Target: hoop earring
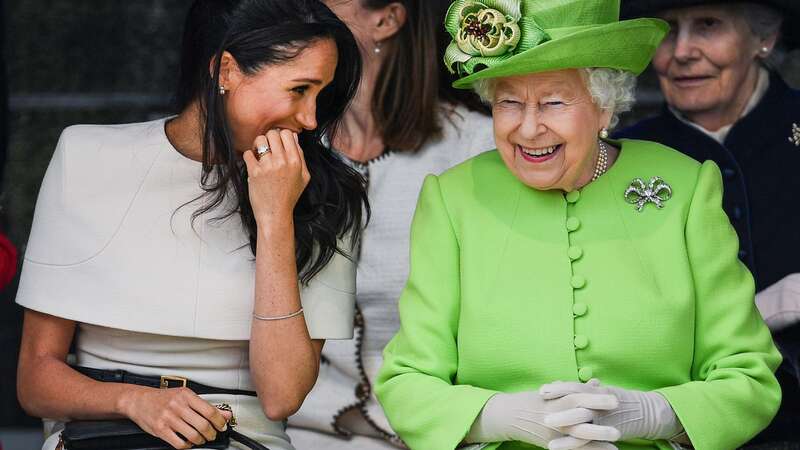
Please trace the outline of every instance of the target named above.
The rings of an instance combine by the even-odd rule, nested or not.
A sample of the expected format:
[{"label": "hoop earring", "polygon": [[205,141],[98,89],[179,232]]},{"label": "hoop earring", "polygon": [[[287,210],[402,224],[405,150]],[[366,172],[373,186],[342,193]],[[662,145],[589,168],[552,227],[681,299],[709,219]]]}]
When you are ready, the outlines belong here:
[{"label": "hoop earring", "polygon": [[607,128],[603,127],[600,131],[599,133],[599,137],[602,139],[606,139],[609,137],[609,133]]}]

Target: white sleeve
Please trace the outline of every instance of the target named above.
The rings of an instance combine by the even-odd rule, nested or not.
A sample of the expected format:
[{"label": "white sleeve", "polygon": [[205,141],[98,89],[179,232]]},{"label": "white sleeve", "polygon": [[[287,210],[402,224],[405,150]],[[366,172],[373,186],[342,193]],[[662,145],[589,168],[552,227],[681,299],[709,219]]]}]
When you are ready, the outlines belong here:
[{"label": "white sleeve", "polygon": [[788,275],[779,281],[756,294],[755,299],[756,305],[764,320],[767,324],[771,331],[775,332],[794,324],[800,322],[800,273],[797,273]]},{"label": "white sleeve", "polygon": [[[300,295],[306,323],[312,339],[353,339],[353,324],[355,308],[356,263],[351,259],[336,252],[327,265],[305,286],[300,286]],[[339,245],[344,251],[353,248],[349,241],[340,241]]]},{"label": "white sleeve", "polygon": [[97,308],[88,301],[88,288],[97,284],[94,276],[84,267],[108,246],[123,221],[124,217],[157,153],[151,149],[134,154],[126,149],[132,144],[119,145],[119,140],[134,141],[141,136],[106,126],[77,125],[69,127],[62,132],[40,188],[24,260],[16,302],[25,307],[50,314],[75,320],[84,316],[80,312],[88,307]]}]

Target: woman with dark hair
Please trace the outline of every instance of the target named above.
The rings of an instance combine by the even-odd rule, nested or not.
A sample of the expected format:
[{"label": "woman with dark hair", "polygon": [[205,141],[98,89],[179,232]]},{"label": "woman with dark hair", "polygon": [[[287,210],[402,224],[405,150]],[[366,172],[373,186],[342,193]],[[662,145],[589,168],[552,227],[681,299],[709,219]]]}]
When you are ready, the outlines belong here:
[{"label": "woman with dark hair", "polygon": [[332,147],[368,178],[368,195],[372,213],[359,252],[356,305],[356,340],[326,343],[317,384],[298,413],[289,420],[289,433],[298,448],[321,449],[385,449],[403,445],[392,430],[372,392],[372,385],[382,361],[381,350],[399,328],[397,302],[408,273],[409,231],[416,201],[425,175],[442,171],[494,146],[491,121],[477,95],[450,87],[453,78],[440,64],[450,37],[440,28],[449,3],[443,0],[326,0],[326,4],[350,27],[361,47],[364,69],[358,92],[353,103],[344,115],[342,126],[332,137]]},{"label": "woman with dark hair", "polygon": [[[350,31],[323,3],[313,0],[197,0],[191,7],[185,27],[177,116],[145,123],[110,126],[73,126],[63,132],[41,188],[17,301],[26,309],[18,377],[19,402],[32,415],[56,420],[48,428],[47,450],[56,447],[64,421],[125,418],[177,449],[204,445],[229,425],[270,449],[293,449],[281,423],[298,408],[315,382],[323,340],[352,338],[355,269],[349,254],[358,238],[366,199],[362,178],[322,143],[323,137],[336,132],[337,121],[356,91],[361,68],[357,45]],[[65,362],[74,336],[76,360],[72,367]]]}]

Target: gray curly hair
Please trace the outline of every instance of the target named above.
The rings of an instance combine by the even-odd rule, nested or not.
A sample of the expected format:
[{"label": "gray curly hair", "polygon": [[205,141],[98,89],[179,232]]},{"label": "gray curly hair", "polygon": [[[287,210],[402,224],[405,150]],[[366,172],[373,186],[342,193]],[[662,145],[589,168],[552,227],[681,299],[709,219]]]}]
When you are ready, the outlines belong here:
[{"label": "gray curly hair", "polygon": [[[612,117],[609,128],[616,126],[619,121],[618,115],[624,112],[630,111],[635,101],[636,76],[629,72],[621,70],[605,68],[585,68],[580,70],[587,87],[594,103],[603,110],[612,112]],[[473,84],[473,89],[485,103],[491,105],[494,100],[495,79],[483,79]]]}]

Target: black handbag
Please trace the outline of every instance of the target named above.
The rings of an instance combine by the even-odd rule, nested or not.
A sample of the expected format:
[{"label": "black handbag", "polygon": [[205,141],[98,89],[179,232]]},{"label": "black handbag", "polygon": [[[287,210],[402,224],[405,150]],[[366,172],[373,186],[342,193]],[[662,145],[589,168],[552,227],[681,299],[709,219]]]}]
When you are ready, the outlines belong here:
[{"label": "black handbag", "polygon": [[[84,421],[76,421],[68,422],[61,434],[59,448],[66,450],[168,450],[175,448],[166,442],[145,432],[131,420],[122,419],[118,420]],[[216,449],[227,449],[230,443],[230,426],[226,431],[218,432],[215,440],[202,445],[203,448]]]},{"label": "black handbag", "polygon": [[[56,450],[170,450],[175,449],[169,443],[144,431],[133,421],[125,419],[115,420],[83,421],[73,421],[66,423]],[[135,374],[120,370],[108,370],[80,367],[72,367],[77,371],[97,381],[125,383],[157,388],[188,387],[198,394],[215,394],[220,393],[255,396],[256,392],[230,389],[221,389],[200,384],[181,377],[169,376],[154,377]],[[232,441],[236,441],[253,450],[269,450],[268,448],[234,430],[232,422],[225,431],[217,432],[217,438],[198,447],[206,449],[227,449]],[[230,406],[222,404],[216,407],[230,411]]]},{"label": "black handbag", "polygon": [[[87,421],[76,421],[68,422],[61,434],[57,450],[170,450],[175,449],[171,445],[157,437],[148,434],[132,421],[125,419],[117,420]],[[216,440],[207,442],[199,447],[206,449],[227,449],[232,441],[236,441],[253,450],[269,450],[268,448],[234,430],[229,426],[225,431],[217,432]]]}]

